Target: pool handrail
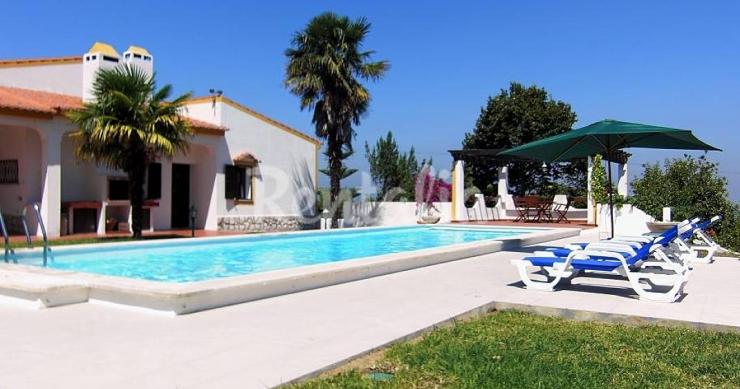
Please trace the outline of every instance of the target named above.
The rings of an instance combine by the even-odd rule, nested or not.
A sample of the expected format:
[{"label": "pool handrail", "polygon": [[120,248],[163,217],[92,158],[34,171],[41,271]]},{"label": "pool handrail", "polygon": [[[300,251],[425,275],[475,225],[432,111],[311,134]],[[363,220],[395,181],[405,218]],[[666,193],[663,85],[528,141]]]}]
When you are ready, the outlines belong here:
[{"label": "pool handrail", "polygon": [[[47,266],[47,260],[48,254],[51,250],[48,243],[48,238],[46,230],[40,210],[40,203],[34,203],[33,208],[36,214],[39,226],[40,232],[41,230],[44,245],[43,248],[43,266]],[[29,234],[28,236],[28,230],[26,227],[27,238],[28,242],[32,242]]]},{"label": "pool handrail", "polygon": [[9,237],[3,215],[0,209],[0,229],[2,232],[4,240],[4,260],[6,263],[9,262],[9,258],[11,254],[14,254],[14,250],[10,245]]}]

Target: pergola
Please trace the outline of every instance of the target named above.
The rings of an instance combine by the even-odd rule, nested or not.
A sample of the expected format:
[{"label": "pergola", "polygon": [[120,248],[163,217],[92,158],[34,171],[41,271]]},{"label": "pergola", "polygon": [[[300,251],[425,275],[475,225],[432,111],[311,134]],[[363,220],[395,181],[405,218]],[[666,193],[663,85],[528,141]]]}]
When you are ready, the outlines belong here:
[{"label": "pergola", "polygon": [[[460,150],[448,150],[453,159],[452,178],[452,221],[467,221],[467,213],[465,207],[464,168],[466,163],[482,163],[495,164],[498,170],[498,176],[497,189],[503,203],[513,207],[513,199],[509,191],[508,175],[509,163],[518,161],[531,160],[526,158],[499,154],[507,149],[464,149]],[[628,191],[628,179],[627,160],[630,154],[620,153],[611,161],[618,164],[619,174],[619,180],[617,186],[617,193],[626,196]],[[587,184],[588,199],[587,204],[588,223],[595,223],[592,202],[591,186],[592,158],[588,157]]]}]

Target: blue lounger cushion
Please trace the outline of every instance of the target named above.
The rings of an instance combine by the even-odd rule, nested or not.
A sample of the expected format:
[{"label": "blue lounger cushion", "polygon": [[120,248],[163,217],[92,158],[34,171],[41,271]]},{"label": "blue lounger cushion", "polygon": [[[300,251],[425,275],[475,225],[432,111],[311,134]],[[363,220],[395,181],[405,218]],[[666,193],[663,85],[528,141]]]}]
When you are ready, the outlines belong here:
[{"label": "blue lounger cushion", "polygon": [[544,256],[542,257],[526,257],[525,259],[530,262],[534,266],[552,266],[556,263],[561,263],[565,262],[565,258],[559,257]]},{"label": "blue lounger cushion", "polygon": [[[546,251],[552,252],[555,256],[560,257],[567,257],[572,251],[572,250],[565,248],[547,248]],[[616,252],[626,258],[628,258],[631,254],[626,252]]]},{"label": "blue lounger cushion", "polygon": [[572,260],[572,268],[579,270],[611,271],[621,266],[620,262],[612,260],[586,259],[582,260]]},{"label": "blue lounger cushion", "polygon": [[[585,270],[611,271],[620,266],[620,262],[612,260],[588,259],[576,259],[571,262],[573,269]],[[559,257],[526,257],[526,259],[534,266],[552,267],[555,263],[561,263],[565,262],[565,258]]]},{"label": "blue lounger cushion", "polygon": [[[571,263],[571,267],[578,270],[611,271],[621,266],[621,262],[614,259],[609,259],[595,255],[591,255],[587,258],[579,259],[573,259]],[[566,258],[554,256],[553,257],[543,256],[533,256],[523,258],[528,261],[534,266],[545,266],[549,267],[557,263],[565,262]],[[631,267],[637,263],[648,258],[650,251],[650,245],[643,245],[634,256],[625,257],[626,264]]]}]

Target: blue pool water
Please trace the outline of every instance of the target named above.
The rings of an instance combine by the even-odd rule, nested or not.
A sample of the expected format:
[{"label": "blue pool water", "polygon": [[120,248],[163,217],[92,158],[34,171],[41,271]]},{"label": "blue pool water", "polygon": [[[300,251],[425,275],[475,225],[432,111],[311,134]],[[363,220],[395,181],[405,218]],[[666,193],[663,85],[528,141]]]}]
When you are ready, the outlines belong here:
[{"label": "blue pool water", "polygon": [[[166,282],[189,282],[348,260],[385,254],[396,253],[512,236],[537,231],[530,229],[473,228],[419,226],[360,230],[346,230],[277,236],[256,236],[211,240],[172,240],[160,243],[138,244],[134,243],[103,247],[94,247],[79,249],[56,249],[47,267],[51,268]],[[29,257],[21,257],[20,262],[26,264],[41,265],[39,254]]]}]

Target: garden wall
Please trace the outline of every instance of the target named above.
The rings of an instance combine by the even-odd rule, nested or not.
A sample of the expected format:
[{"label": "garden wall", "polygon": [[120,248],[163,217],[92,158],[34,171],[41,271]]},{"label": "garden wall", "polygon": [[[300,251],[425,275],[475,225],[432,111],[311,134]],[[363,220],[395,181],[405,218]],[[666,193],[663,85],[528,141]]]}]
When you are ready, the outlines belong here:
[{"label": "garden wall", "polygon": [[[614,206],[615,222],[615,235],[640,235],[649,231],[646,223],[655,221],[655,219],[638,208],[630,204],[626,204],[621,207]],[[600,234],[603,238],[609,236],[610,227],[609,208],[607,204],[597,204],[597,222]]]},{"label": "garden wall", "polygon": [[[415,202],[344,202],[343,213],[345,221],[345,226],[363,227],[366,226],[387,226],[410,225],[416,224],[419,217],[417,205]],[[449,223],[451,219],[451,211],[452,207],[450,202],[435,203],[436,210],[433,214],[441,216],[440,223]]]}]

